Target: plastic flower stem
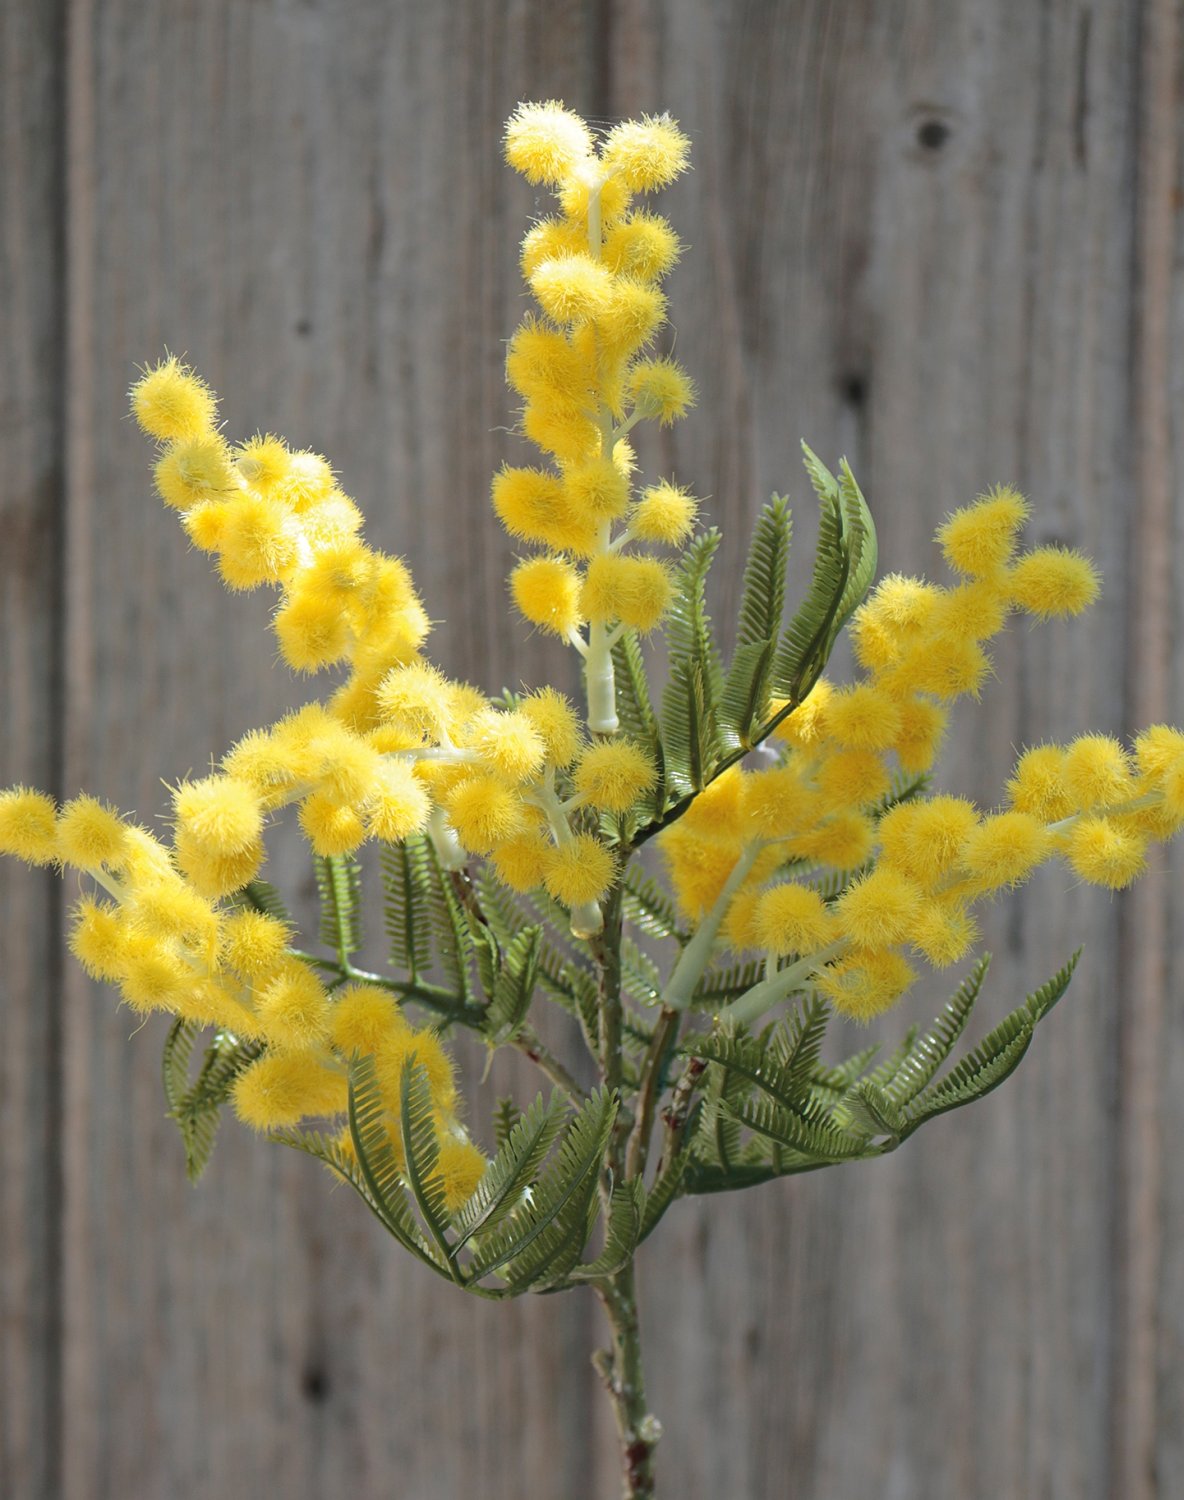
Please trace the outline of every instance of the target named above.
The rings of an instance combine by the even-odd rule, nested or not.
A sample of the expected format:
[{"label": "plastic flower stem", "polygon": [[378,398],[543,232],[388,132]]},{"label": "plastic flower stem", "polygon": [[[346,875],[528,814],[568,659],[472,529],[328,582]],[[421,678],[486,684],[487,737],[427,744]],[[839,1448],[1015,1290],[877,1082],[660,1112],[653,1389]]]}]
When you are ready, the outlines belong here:
[{"label": "plastic flower stem", "polygon": [[681,1011],[689,1006],[695,989],[707,966],[718,934],[733,898],[751,871],[765,842],[757,839],[745,847],[710,911],[704,916],[695,932],[683,950],[673,971],[663,997],[665,1007]]},{"label": "plastic flower stem", "polygon": [[801,988],[809,978],[849,946],[849,940],[841,938],[815,953],[801,958],[757,985],[719,1012],[719,1021],[748,1025],[759,1018],[773,1006]]}]

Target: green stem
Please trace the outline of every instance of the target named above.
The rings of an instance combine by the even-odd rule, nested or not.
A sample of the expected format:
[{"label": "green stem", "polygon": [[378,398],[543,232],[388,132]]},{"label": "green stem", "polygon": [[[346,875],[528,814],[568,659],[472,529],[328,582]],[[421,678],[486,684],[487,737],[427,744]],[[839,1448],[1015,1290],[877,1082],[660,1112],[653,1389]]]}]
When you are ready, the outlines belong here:
[{"label": "green stem", "polygon": [[751,871],[765,843],[758,839],[744,848],[711,909],[704,917],[680,955],[663,995],[664,1005],[675,1010],[685,1010],[690,1004],[694,991],[706,968],[715,942],[732,900]]},{"label": "green stem", "polygon": [[634,1264],[633,1260],[596,1288],[610,1328],[611,1350],[599,1350],[593,1361],[612,1402],[622,1457],[622,1500],[651,1500],[655,1493],[654,1450],[661,1435],[661,1425],[647,1407],[644,1382]]},{"label": "green stem", "polygon": [[676,1041],[682,1018],[682,1013],[665,1005],[661,1011],[641,1068],[641,1094],[637,1112],[637,1120],[630,1140],[626,1165],[626,1177],[631,1178],[644,1174],[657,1103],[662,1090],[662,1081],[668,1057]]}]

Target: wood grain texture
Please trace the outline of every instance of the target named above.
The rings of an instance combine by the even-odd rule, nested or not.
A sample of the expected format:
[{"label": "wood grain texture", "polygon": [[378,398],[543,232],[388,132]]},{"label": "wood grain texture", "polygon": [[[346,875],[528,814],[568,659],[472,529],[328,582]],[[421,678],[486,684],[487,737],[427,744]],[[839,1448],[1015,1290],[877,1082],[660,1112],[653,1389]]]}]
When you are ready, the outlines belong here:
[{"label": "wood grain texture", "polygon": [[[884,570],[939,567],[930,536],[945,511],[997,480],[1015,480],[1035,502],[1034,538],[1084,546],[1102,565],[1107,593],[1085,621],[1008,635],[982,706],[961,714],[942,773],[947,787],[992,802],[1020,745],[1181,715],[1184,693],[1180,431],[1180,0],[899,0],[574,0],[420,6],[371,0],[68,0],[68,33],[54,7],[18,0],[0,14],[3,181],[0,400],[4,457],[1,778],[62,779],[154,820],[173,781],[313,690],[274,667],[257,597],[229,600],[149,491],[146,447],[123,417],[126,382],[164,346],[187,353],[221,393],[231,434],[272,429],[329,454],[367,514],[370,539],[408,558],[437,627],[431,648],[444,668],[488,687],[573,678],[572,663],[508,618],[503,581],[511,553],[487,509],[489,474],[517,452],[501,348],[522,307],[515,243],[542,201],[500,164],[497,133],[518,98],[557,96],[599,118],[670,108],[692,133],[696,170],[665,203],[691,248],[670,286],[679,353],[702,387],[695,417],[642,447],[644,462],[696,487],[727,536],[716,569],[718,618],[731,616],[748,522],[773,489],[795,497],[799,580],[813,538],[796,441],[851,459],[880,523]],[[899,1157],[676,1210],[641,1259],[661,1484],[685,1500],[935,1496],[1143,1500],[1184,1490],[1184,1186],[1172,1150],[1184,1097],[1179,851],[1130,899],[1071,889],[1053,873],[990,914],[988,1010],[996,1016],[1090,939],[1073,991],[1004,1094],[925,1131]],[[597,1500],[615,1493],[617,1455],[586,1356],[601,1331],[591,1299],[576,1295],[493,1308],[459,1297],[407,1260],[319,1170],[227,1127],[201,1190],[189,1190],[159,1092],[156,1024],[137,1035],[109,998],[60,965],[56,887],[4,869],[6,993],[0,1104],[0,1494],[20,1500],[195,1500],[213,1493]],[[288,832],[273,841],[273,863],[302,912],[312,895]],[[60,1224],[42,1184],[58,1173],[66,1187]],[[943,997],[934,987],[908,1007],[920,1019]],[[66,610],[52,605],[64,545]],[[43,665],[62,659],[64,704]],[[60,1113],[55,1040],[62,1005]]]},{"label": "wood grain texture", "polygon": [[[55,788],[59,779],[61,546],[64,447],[62,413],[62,63],[58,6],[0,8],[0,327],[0,704],[0,779]],[[31,872],[0,862],[0,1010],[5,1038],[0,1057],[0,1495],[48,1497],[57,1486],[60,1259],[59,1175],[60,1165],[60,883],[48,872]]]}]

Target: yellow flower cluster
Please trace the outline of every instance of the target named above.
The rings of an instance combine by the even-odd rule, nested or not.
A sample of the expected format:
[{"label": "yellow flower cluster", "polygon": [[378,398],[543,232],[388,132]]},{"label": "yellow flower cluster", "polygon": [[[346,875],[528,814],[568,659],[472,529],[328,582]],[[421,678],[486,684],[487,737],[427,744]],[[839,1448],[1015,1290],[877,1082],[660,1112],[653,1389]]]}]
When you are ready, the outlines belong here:
[{"label": "yellow flower cluster", "polygon": [[643,419],[668,424],[683,416],[695,400],[692,381],[676,360],[648,352],[667,315],[660,282],[680,256],[679,238],[665,218],[634,206],[634,197],[668,185],[687,167],[689,143],[668,116],[622,123],[597,144],[585,123],[558,103],[521,105],[506,127],[506,160],[532,183],[554,189],[560,212],[536,222],[523,241],[522,268],[541,315],[528,314],[510,341],[506,364],[508,383],[522,397],[521,430],[550,460],[548,467],[504,467],[493,481],[493,506],[510,535],[544,550],[518,563],[510,578],[513,598],[526,620],[573,643],[585,659],[591,730],[617,730],[610,647],[626,627],[648,632],[659,623],[672,595],[666,564],[634,548],[636,543],[677,546],[690,536],[698,506],[690,494],[667,480],[636,490],[628,434]]},{"label": "yellow flower cluster", "polygon": [[963,958],[976,940],[975,903],[1026,879],[1042,861],[1059,856],[1082,880],[1112,888],[1124,887],[1142,871],[1148,841],[1170,837],[1184,827],[1184,734],[1159,725],[1138,737],[1131,753],[1105,735],[1087,735],[1064,747],[1039,746],[1020,756],[1004,809],[985,815],[967,800],[948,796],[915,796],[885,810],[896,770],[918,775],[932,768],[953,700],[977,693],[991,666],[985,647],[1017,609],[1039,619],[1076,614],[1095,599],[1099,582],[1090,561],[1073,551],[1043,547],[1016,554],[1027,505],[1013,490],[998,490],[950,516],[937,535],[947,560],[962,578],[950,588],[894,575],[882,580],[853,618],[851,633],[862,676],[847,688],[821,680],[774,732],[782,745],[777,765],[764,771],[728,770],[660,837],[676,897],[687,918],[700,923],[723,901],[722,935],[732,949],[794,959],[796,976],[815,985],[840,1011],[865,1020],[899,999],[916,976],[907,952],[940,967]]}]

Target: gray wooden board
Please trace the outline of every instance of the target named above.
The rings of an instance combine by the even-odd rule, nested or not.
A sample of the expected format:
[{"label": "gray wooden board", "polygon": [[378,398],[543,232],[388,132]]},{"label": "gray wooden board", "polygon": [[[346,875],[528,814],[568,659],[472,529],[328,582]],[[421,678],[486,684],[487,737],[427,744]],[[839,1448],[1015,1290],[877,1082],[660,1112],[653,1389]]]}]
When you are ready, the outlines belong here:
[{"label": "gray wooden board", "polygon": [[[727,630],[748,523],[771,490],[794,496],[799,580],[813,529],[796,440],[851,459],[880,523],[884,570],[939,567],[929,536],[944,512],[999,479],[1019,482],[1036,505],[1035,538],[1085,546],[1106,574],[1103,602],[1076,625],[1012,629],[980,706],[960,712],[942,782],[990,804],[1021,744],[1176,716],[1184,702],[1175,412],[1180,404],[1178,5],[956,0],[401,5],[228,0],[153,6],[122,0],[50,6],[19,0],[0,19],[3,156],[3,474],[3,774],[91,790],[152,821],[173,781],[314,690],[274,665],[261,597],[228,598],[149,490],[147,448],[122,414],[133,365],[167,347],[187,353],[222,394],[230,433],[273,430],[327,453],[366,512],[371,540],[408,558],[437,627],[431,649],[445,668],[488,687],[573,679],[572,661],[507,616],[503,581],[512,554],[487,508],[489,474],[517,454],[501,349],[523,306],[515,243],[543,200],[500,165],[497,134],[517,98],[558,96],[600,118],[670,108],[692,133],[696,169],[665,202],[690,248],[670,286],[679,353],[701,385],[699,411],[642,449],[645,461],[696,487],[725,531],[713,603]],[[1171,1148],[1184,1078],[1177,851],[1160,860],[1135,901],[1078,889],[1053,871],[990,913],[987,1014],[998,1014],[1089,938],[1075,987],[1005,1093],[930,1128],[891,1161],[807,1177],[740,1198],[679,1205],[643,1254],[642,1282],[663,1487],[683,1496],[1170,1496],[1184,1482],[1184,1192]],[[584,1295],[489,1307],[454,1294],[404,1257],[314,1165],[225,1128],[205,1183],[191,1191],[159,1091],[160,1024],[141,1029],[59,959],[53,883],[5,867],[0,1261],[0,1493],[24,1500],[335,1494],[592,1500],[616,1489],[614,1438],[587,1363],[600,1315]],[[312,896],[290,829],[271,844],[278,878],[303,913]],[[479,1122],[498,1085],[535,1086],[502,1064],[472,1105]],[[884,1030],[924,1017],[942,994],[930,988]],[[54,607],[63,542],[65,613]]]}]

